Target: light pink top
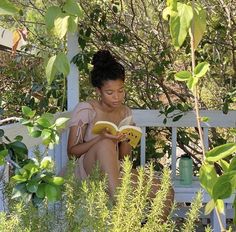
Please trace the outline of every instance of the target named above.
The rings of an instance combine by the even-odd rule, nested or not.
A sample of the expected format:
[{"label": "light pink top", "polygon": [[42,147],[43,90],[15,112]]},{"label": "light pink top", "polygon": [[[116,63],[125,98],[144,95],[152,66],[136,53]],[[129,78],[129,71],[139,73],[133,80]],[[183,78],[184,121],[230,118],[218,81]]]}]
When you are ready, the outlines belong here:
[{"label": "light pink top", "polygon": [[[84,102],[80,102],[82,103],[77,104],[72,113],[72,116],[69,122],[69,127],[76,126],[78,126],[78,130],[76,136],[77,136],[76,143],[80,140],[81,141],[87,142],[97,136],[92,133],[92,129],[95,122],[103,119],[99,118],[100,112],[98,111],[102,111],[97,107],[94,107],[92,103]],[[85,152],[77,161],[76,176],[82,179],[86,178],[87,176],[83,166],[83,159],[86,154]],[[131,111],[128,107],[124,106],[125,107],[123,113],[122,111],[122,116],[121,120],[122,120],[127,117],[132,115]],[[84,137],[83,138],[82,131],[82,127],[84,126],[87,125],[87,127],[85,131]]]}]

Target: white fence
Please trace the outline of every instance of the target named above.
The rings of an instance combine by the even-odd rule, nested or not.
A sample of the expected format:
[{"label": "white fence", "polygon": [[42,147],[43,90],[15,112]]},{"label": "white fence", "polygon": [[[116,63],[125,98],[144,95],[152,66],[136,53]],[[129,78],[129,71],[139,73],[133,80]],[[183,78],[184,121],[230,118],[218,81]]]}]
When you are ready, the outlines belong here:
[{"label": "white fence", "polygon": [[[156,127],[160,128],[167,127],[171,128],[172,132],[172,139],[171,137],[172,146],[171,165],[173,176],[173,182],[175,193],[175,198],[176,202],[191,202],[197,192],[201,188],[198,180],[194,179],[192,186],[181,186],[179,183],[178,176],[176,176],[176,168],[177,138],[178,128],[183,128],[196,127],[197,125],[195,112],[193,111],[186,112],[182,118],[178,121],[174,122],[170,119],[167,120],[166,124],[163,124],[164,116],[160,114],[158,110],[133,110],[135,123],[142,128],[143,134],[141,141],[141,165],[145,164],[146,158],[146,127]],[[201,111],[200,113],[201,117],[208,117],[210,121],[200,123],[203,129],[205,146],[208,150],[208,136],[209,128],[236,128],[236,111],[229,111],[228,114],[224,114],[220,111]],[[0,127],[11,140],[17,135],[21,135],[24,137],[23,141],[30,150],[30,155],[32,155],[34,147],[41,144],[40,139],[35,139],[29,136],[26,128],[18,123]],[[67,136],[68,132],[66,129],[62,134],[60,144],[50,151],[50,155],[55,159],[57,173],[67,163]],[[214,231],[220,231],[218,222],[213,211],[212,218],[212,224],[214,228]],[[203,202],[207,202],[210,200],[208,194],[204,192]],[[233,197],[225,200],[225,204],[232,203]],[[59,116],[69,117],[69,113],[63,113]],[[221,215],[225,224],[226,215]],[[44,148],[39,145],[40,150]]]}]

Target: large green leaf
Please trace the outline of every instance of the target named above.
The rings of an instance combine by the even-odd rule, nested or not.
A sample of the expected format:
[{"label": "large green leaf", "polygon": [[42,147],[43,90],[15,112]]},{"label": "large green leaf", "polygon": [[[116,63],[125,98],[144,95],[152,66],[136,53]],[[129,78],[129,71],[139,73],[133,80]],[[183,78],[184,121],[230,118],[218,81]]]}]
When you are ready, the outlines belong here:
[{"label": "large green leaf", "polygon": [[64,10],[68,13],[72,15],[74,15],[80,17],[80,18],[83,17],[83,11],[81,7],[77,1],[73,0],[66,0],[66,2],[64,6],[63,5],[63,10]]},{"label": "large green leaf", "polygon": [[37,119],[36,122],[37,124],[45,128],[49,128],[51,125],[51,124],[47,118],[41,117]]},{"label": "large green leaf", "polygon": [[70,119],[68,118],[60,117],[62,118],[58,118],[55,123],[57,129],[61,129],[65,127],[65,123]]},{"label": "large green leaf", "polygon": [[12,194],[12,199],[20,197],[24,197],[22,196],[27,192],[26,185],[25,183],[21,183],[17,184],[13,189]]},{"label": "large green leaf", "polygon": [[44,183],[43,183],[39,184],[36,194],[38,196],[36,197],[43,198],[45,197],[45,188],[46,184]]},{"label": "large green leaf", "polygon": [[40,165],[40,168],[45,169],[47,170],[52,168],[53,166],[53,162],[51,157],[49,156],[47,156],[43,158]]},{"label": "large green leaf", "polygon": [[188,71],[181,71],[175,74],[175,80],[181,81],[185,81],[189,80],[192,76],[190,72]]},{"label": "large green leaf", "polygon": [[58,19],[58,17],[61,13],[61,9],[59,7],[55,6],[52,6],[48,8],[46,13],[45,16],[45,21],[46,27],[48,31],[52,30],[54,27],[54,22],[57,17]]},{"label": "large green leaf", "polygon": [[14,150],[17,154],[27,155],[28,154],[28,150],[25,144],[19,141],[15,141],[9,144],[7,145]]},{"label": "large green leaf", "polygon": [[61,52],[61,53],[58,54],[56,60],[55,65],[57,70],[62,73],[65,75],[63,76],[67,76],[69,74],[70,70],[70,65],[68,60],[66,54]]},{"label": "large green leaf", "polygon": [[221,145],[214,148],[206,153],[206,161],[215,162],[228,156],[236,152],[236,143],[226,143],[228,144]]},{"label": "large green leaf", "polygon": [[199,176],[200,183],[203,188],[208,192],[211,197],[212,195],[212,191],[215,181],[216,183],[217,178],[217,174],[216,172],[213,164],[204,163],[201,167],[200,169]]},{"label": "large green leaf", "polygon": [[194,45],[194,49],[196,49],[201,40],[206,29],[206,12],[201,6],[197,5],[195,5],[193,13],[194,14],[192,23],[193,27]]},{"label": "large green leaf", "polygon": [[217,200],[216,201],[216,207],[219,213],[220,212],[222,215],[224,212],[224,201],[220,199],[219,199]]},{"label": "large green leaf", "polygon": [[78,17],[70,16],[68,20],[68,31],[73,33],[77,31],[78,25]]},{"label": "large green leaf", "polygon": [[236,156],[234,156],[230,162],[229,166],[228,171],[236,171]]},{"label": "large green leaf", "polygon": [[19,9],[14,5],[8,1],[6,0],[1,0],[0,3],[0,15],[14,15],[18,13],[19,11]]},{"label": "large green leaf", "polygon": [[26,185],[27,190],[32,193],[33,193],[37,192],[39,184],[37,181],[31,180],[32,181],[28,181],[28,183]]},{"label": "large green leaf", "polygon": [[54,31],[56,36],[61,39],[65,36],[68,30],[68,21],[70,16],[66,15],[68,14],[61,13],[61,15],[60,13],[56,19],[55,18],[54,25]]},{"label": "large green leaf", "polygon": [[234,189],[234,185],[233,183],[236,175],[236,171],[230,171],[232,172],[228,172],[218,177],[216,182],[215,183],[213,187],[212,194],[213,199],[217,200],[218,199],[223,199],[227,198],[231,196]]},{"label": "large green leaf", "polygon": [[193,17],[193,12],[192,7],[185,4],[179,3],[177,3],[177,14],[171,14],[170,21],[170,31],[172,39],[173,44],[176,50],[178,50],[181,46],[185,40],[187,34],[190,27],[191,22]]},{"label": "large green leaf", "polygon": [[209,69],[209,65],[210,66],[207,62],[202,62],[198,64],[194,69],[194,73],[195,77],[199,78],[204,76]]},{"label": "large green leaf", "polygon": [[51,85],[51,84],[54,79],[56,72],[56,68],[54,64],[55,64],[56,59],[56,55],[55,55],[51,57],[48,61],[46,68],[46,74],[47,80],[49,85]]},{"label": "large green leaf", "polygon": [[35,116],[36,112],[36,110],[32,110],[30,107],[26,106],[22,106],[22,112],[26,117],[33,118]]},{"label": "large green leaf", "polygon": [[58,198],[59,191],[57,187],[53,185],[48,184],[47,183],[45,187],[44,190],[45,188],[45,193],[47,197],[49,202],[52,202],[57,200]]},{"label": "large green leaf", "polygon": [[215,202],[212,198],[206,205],[205,207],[204,214],[206,215],[210,214],[215,207]]}]

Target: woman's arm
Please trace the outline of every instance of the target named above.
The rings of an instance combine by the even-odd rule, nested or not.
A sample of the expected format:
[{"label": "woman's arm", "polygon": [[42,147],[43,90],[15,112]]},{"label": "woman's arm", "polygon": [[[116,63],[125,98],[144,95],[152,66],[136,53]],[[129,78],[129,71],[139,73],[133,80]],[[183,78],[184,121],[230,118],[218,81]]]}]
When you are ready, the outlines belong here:
[{"label": "woman's arm", "polygon": [[78,137],[77,135],[78,131],[78,126],[72,126],[70,129],[68,139],[68,145],[67,150],[69,158],[72,158],[73,156],[78,157],[85,153],[94,145],[103,139],[110,139],[114,141],[115,142],[119,141],[122,137],[122,135],[119,135],[115,136],[108,133],[106,132],[108,131],[104,130],[105,131],[94,138],[87,142],[83,142],[84,135],[87,128],[87,126],[84,126],[79,129],[83,131],[79,132],[82,133],[80,139],[79,137],[79,141],[77,141]]}]

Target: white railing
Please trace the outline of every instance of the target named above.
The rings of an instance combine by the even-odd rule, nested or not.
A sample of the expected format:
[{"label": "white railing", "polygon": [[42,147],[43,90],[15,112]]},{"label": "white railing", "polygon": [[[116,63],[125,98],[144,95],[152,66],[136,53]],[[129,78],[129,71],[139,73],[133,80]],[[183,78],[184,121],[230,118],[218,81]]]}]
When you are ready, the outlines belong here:
[{"label": "white railing", "polygon": [[[196,193],[201,188],[198,180],[195,180],[191,186],[186,187],[179,184],[178,176],[176,174],[177,152],[178,148],[177,143],[177,138],[178,128],[184,128],[197,127],[196,116],[194,111],[186,112],[182,118],[178,121],[174,122],[170,119],[167,120],[166,124],[163,124],[164,116],[160,114],[158,110],[133,110],[134,120],[138,126],[142,127],[143,135],[141,141],[141,165],[144,165],[146,161],[146,155],[145,151],[146,145],[146,127],[156,127],[160,128],[167,127],[171,128],[172,134],[171,142],[172,144],[171,167],[173,175],[173,180],[175,192],[175,200],[178,202],[191,202]],[[229,111],[228,114],[224,114],[220,111],[206,111],[208,110],[200,112],[201,117],[208,117],[210,121],[200,123],[203,129],[204,141],[205,146],[208,150],[208,134],[209,128],[236,128],[236,111]],[[11,140],[17,135],[21,135],[25,138],[23,141],[29,149],[29,155],[33,157],[33,151],[36,145],[39,145],[39,149],[44,149],[41,143],[40,139],[36,139],[29,136],[26,127],[16,123],[17,124],[8,125],[0,127]],[[56,170],[58,173],[65,164],[66,166],[67,158],[67,138],[68,132],[66,129],[61,136],[61,142],[52,150],[50,150],[50,154],[56,162]],[[212,216],[214,231],[218,231],[219,226],[217,220],[215,220],[215,215],[213,212]],[[209,196],[203,191],[203,202],[209,202]],[[233,197],[225,200],[225,203],[232,203]],[[59,116],[69,117],[70,113],[63,113]],[[225,218],[223,214],[223,219],[225,223]]]}]

